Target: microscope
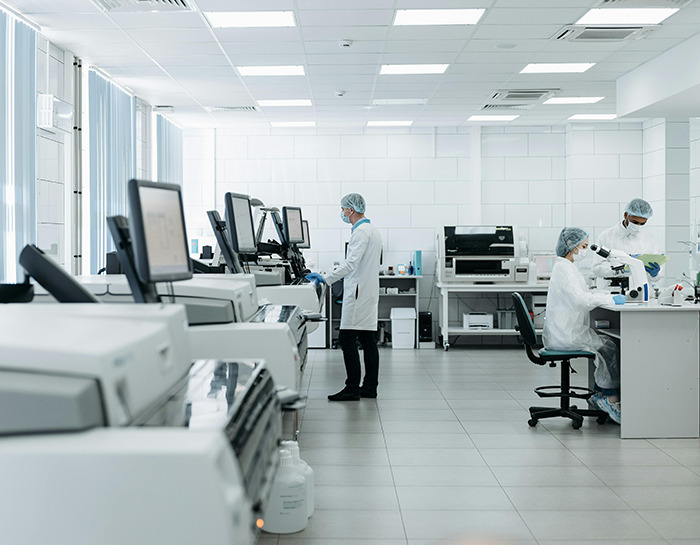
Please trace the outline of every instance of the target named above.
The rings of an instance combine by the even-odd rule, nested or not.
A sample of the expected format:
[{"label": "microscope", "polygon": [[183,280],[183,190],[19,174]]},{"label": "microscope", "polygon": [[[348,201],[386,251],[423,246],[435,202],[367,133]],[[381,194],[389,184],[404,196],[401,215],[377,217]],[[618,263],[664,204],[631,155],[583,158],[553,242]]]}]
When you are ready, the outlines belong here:
[{"label": "microscope", "polygon": [[631,303],[641,303],[649,301],[649,293],[650,289],[647,281],[647,277],[643,262],[622,251],[607,248],[593,244],[590,247],[592,251],[610,262],[613,269],[621,274],[626,265],[630,271],[628,283],[628,288],[626,292],[622,291],[626,296],[626,302]]}]

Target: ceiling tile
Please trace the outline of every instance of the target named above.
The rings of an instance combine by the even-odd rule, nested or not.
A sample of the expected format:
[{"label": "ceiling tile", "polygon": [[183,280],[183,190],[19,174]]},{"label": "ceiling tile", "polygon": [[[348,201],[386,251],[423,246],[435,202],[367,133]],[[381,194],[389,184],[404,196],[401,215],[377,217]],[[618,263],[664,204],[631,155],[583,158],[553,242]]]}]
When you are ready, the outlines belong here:
[{"label": "ceiling tile", "polygon": [[256,0],[252,3],[251,0],[197,0],[197,4],[202,11],[290,11],[295,9],[295,4],[294,0]]},{"label": "ceiling tile", "polygon": [[181,66],[181,67],[194,66],[231,66],[225,56],[221,54],[218,55],[203,55],[181,56],[154,56],[154,60],[164,67]]},{"label": "ceiling tile", "polygon": [[386,36],[386,28],[374,26],[363,26],[347,27],[339,26],[331,27],[305,27],[300,30],[305,41],[339,41],[345,39],[349,39],[355,41],[361,41],[365,40],[374,41],[384,41]]},{"label": "ceiling tile", "polygon": [[221,53],[220,46],[212,41],[211,42],[193,43],[185,43],[169,42],[157,43],[141,44],[143,48],[148,54],[156,56],[186,55],[212,55]]},{"label": "ceiling tile", "polygon": [[119,30],[114,22],[108,17],[101,13],[44,13],[31,15],[31,20],[41,27],[44,31],[52,29],[69,30],[80,30],[84,29],[88,30],[105,29]]},{"label": "ceiling tile", "polygon": [[474,38],[481,39],[492,39],[501,40],[505,42],[520,39],[548,39],[561,29],[561,25],[539,25],[533,24],[531,25],[479,25],[474,34]]},{"label": "ceiling tile", "polygon": [[427,40],[423,41],[413,40],[389,40],[386,45],[385,53],[456,53],[462,50],[467,42],[466,40]]},{"label": "ceiling tile", "polygon": [[339,46],[340,40],[333,41],[306,41],[303,46],[307,54],[340,54],[381,53],[384,51],[385,41],[361,41],[353,42],[350,48],[342,48]]},{"label": "ceiling tile", "polygon": [[166,29],[131,29],[126,31],[134,39],[143,44],[168,42],[177,43],[186,43],[211,42],[211,33],[206,29],[181,29],[170,28]]},{"label": "ceiling tile", "polygon": [[222,44],[226,52],[230,55],[304,55],[304,46],[301,41],[281,41],[279,42],[226,42]]},{"label": "ceiling tile", "polygon": [[[347,10],[349,4],[347,0],[297,0],[296,3],[300,10]],[[352,0],[352,7],[356,9],[393,9],[394,0]]]},{"label": "ceiling tile", "polygon": [[386,27],[390,25],[394,14],[393,10],[365,9],[354,9],[352,10],[301,10],[297,12],[299,24],[303,27],[311,27],[340,26],[348,27],[359,26],[379,26]]},{"label": "ceiling tile", "polygon": [[306,56],[309,65],[339,64],[346,65],[361,65],[366,64],[378,66],[383,57],[381,54],[353,54],[342,52],[334,55],[310,54]]},{"label": "ceiling tile", "polygon": [[465,41],[475,36],[475,30],[480,27],[468,26],[434,26],[392,26],[389,30],[389,39],[401,41],[430,40],[461,40]]},{"label": "ceiling tile", "polygon": [[110,13],[109,16],[116,24],[125,29],[158,29],[179,28],[207,28],[207,25],[200,14],[193,12],[181,12],[171,13],[163,12],[153,13],[147,12],[141,13]]},{"label": "ceiling tile", "polygon": [[277,42],[291,42],[300,40],[300,31],[298,27],[285,27],[281,28],[221,28],[213,30],[221,43],[232,42],[247,42],[254,43]]},{"label": "ceiling tile", "polygon": [[497,25],[566,25],[575,23],[581,16],[585,14],[588,8],[561,8],[561,7],[542,10],[533,9],[529,7],[516,8],[510,7],[508,8],[496,8],[488,10],[480,22],[480,26]]}]

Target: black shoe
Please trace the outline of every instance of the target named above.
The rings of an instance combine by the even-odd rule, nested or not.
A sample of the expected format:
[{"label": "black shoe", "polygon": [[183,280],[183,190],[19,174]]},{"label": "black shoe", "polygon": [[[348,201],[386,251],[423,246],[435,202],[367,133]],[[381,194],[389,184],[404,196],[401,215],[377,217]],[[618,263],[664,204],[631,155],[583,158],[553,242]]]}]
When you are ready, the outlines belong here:
[{"label": "black shoe", "polygon": [[339,392],[335,394],[328,395],[328,401],[356,401],[360,399],[360,393],[347,390],[348,389],[344,389]]},{"label": "black shoe", "polygon": [[361,388],[360,391],[360,397],[363,398],[377,398],[377,393],[376,389],[367,389]]}]

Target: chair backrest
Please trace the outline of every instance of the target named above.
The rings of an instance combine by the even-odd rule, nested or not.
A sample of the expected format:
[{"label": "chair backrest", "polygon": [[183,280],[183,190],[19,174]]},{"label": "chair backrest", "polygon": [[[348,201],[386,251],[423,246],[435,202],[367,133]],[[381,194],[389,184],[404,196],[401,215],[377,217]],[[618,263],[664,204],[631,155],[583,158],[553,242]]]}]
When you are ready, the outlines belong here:
[{"label": "chair backrest", "polygon": [[527,345],[533,347],[537,342],[537,336],[533,321],[521,295],[515,291],[512,295],[517,320],[520,334]]}]

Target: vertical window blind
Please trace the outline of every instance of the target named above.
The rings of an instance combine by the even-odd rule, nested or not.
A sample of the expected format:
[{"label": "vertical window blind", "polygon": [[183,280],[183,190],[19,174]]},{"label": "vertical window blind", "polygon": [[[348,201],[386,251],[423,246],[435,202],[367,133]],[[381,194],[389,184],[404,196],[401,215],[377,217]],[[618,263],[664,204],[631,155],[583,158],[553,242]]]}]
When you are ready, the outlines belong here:
[{"label": "vertical window blind", "polygon": [[157,115],[157,122],[156,126],[157,136],[157,180],[164,182],[182,185],[183,177],[183,137],[182,130],[161,115]]},{"label": "vertical window blind", "polygon": [[94,71],[89,71],[89,143],[90,182],[89,189],[90,211],[90,272],[94,274],[105,266],[107,252],[112,251],[114,247],[106,222],[106,217],[114,215],[127,215],[126,188],[128,180],[135,177],[135,98]]},{"label": "vertical window blind", "polygon": [[0,281],[13,282],[17,280],[17,256],[26,243],[36,243],[36,53],[37,41],[36,32],[22,22],[0,11],[0,169],[2,173],[0,197]]}]

